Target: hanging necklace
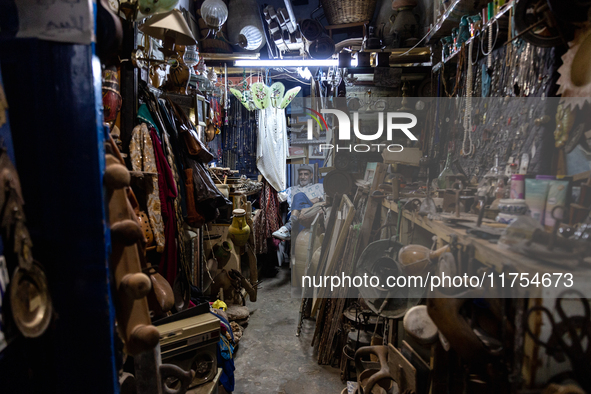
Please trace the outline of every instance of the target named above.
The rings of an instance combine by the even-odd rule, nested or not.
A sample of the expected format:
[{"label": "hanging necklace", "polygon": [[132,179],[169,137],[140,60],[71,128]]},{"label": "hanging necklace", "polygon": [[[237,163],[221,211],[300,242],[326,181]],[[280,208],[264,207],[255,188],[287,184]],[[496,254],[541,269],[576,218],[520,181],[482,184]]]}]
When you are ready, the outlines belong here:
[{"label": "hanging necklace", "polygon": [[[463,126],[464,128],[464,134],[461,151],[462,156],[466,157],[471,156],[474,150],[474,145],[472,141],[471,128],[472,130],[472,100],[473,78],[473,67],[472,62],[473,44],[473,40],[469,42],[468,56],[470,60],[467,64],[466,100]],[[468,141],[468,150],[466,150],[466,144]]]}]

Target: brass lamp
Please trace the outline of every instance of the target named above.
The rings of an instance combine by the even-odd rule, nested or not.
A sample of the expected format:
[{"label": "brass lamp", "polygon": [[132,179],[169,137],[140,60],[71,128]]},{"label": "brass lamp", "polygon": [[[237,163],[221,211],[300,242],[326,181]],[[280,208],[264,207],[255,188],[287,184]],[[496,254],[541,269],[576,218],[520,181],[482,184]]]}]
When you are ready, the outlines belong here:
[{"label": "brass lamp", "polygon": [[146,59],[149,63],[167,63],[170,58],[176,58],[176,63],[170,69],[167,81],[163,88],[179,94],[186,94],[186,90],[190,77],[190,71],[183,58],[186,46],[196,45],[196,42],[182,14],[179,10],[175,9],[171,11],[153,16],[138,29],[145,34],[163,41],[163,45],[162,52],[165,58],[164,60]]},{"label": "brass lamp", "polygon": [[148,19],[139,29],[140,31],[154,38],[162,40],[164,44],[162,51],[165,57],[170,57],[176,54],[175,45],[179,45],[188,46],[197,44],[195,39],[181,12],[177,9],[156,15]]}]

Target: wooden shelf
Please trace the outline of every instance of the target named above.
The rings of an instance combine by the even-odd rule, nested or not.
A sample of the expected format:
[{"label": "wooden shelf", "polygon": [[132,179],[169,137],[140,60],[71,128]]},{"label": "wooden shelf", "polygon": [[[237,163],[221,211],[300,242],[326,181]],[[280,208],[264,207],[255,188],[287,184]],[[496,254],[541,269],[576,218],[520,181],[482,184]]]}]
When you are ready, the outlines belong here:
[{"label": "wooden shelf", "polygon": [[[452,235],[458,236],[458,242],[464,245],[472,244],[475,249],[475,258],[486,266],[494,268],[498,272],[502,272],[507,266],[517,272],[529,273],[532,275],[539,272],[541,276],[544,273],[551,273],[555,272],[570,273],[581,278],[578,282],[585,281],[591,281],[591,272],[583,266],[574,268],[568,267],[562,267],[543,262],[502,248],[497,245],[482,239],[477,238],[466,233],[466,230],[448,226],[441,221],[433,220],[415,214],[407,211],[403,211],[403,218],[426,230],[439,238],[440,242],[450,243]],[[383,200],[382,206],[398,214],[399,212],[397,202]],[[537,289],[541,291],[544,289]]]},{"label": "wooden shelf", "polygon": [[462,16],[467,14],[472,15],[477,11],[480,12],[481,9],[487,6],[487,3],[481,0],[480,1],[468,0],[454,0],[450,6],[429,32],[426,39],[428,43],[433,40],[437,40],[445,36],[451,35],[451,30],[458,25]]},{"label": "wooden shelf", "polygon": [[[499,12],[495,17],[484,24],[481,31],[487,29],[491,26],[493,26],[493,34],[497,34],[496,30],[494,27],[495,22],[499,22],[499,28],[498,35],[502,36],[503,29],[507,27],[506,24],[508,19],[508,11],[513,7],[513,3],[507,3]],[[438,72],[444,64],[455,60],[460,51],[460,50],[453,52],[450,56],[435,65],[432,69],[433,73]],[[475,37],[472,37],[466,41],[465,46],[469,45],[472,40],[479,37],[483,33],[479,32]],[[499,40],[497,36],[497,46],[502,42],[505,40]],[[481,50],[478,46],[475,50]],[[503,18],[506,16],[507,18]]]}]

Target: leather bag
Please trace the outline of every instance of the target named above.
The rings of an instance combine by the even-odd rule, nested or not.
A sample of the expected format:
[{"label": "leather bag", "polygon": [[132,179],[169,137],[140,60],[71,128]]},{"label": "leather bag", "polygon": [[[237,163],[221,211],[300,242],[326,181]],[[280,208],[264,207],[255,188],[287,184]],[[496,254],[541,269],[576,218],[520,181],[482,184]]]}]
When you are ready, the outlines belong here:
[{"label": "leather bag", "polygon": [[199,135],[182,109],[178,105],[168,98],[167,97],[167,102],[172,109],[176,124],[177,124],[177,129],[186,146],[188,155],[192,158],[203,163],[207,163],[213,160],[213,156],[199,137]]},{"label": "leather bag", "polygon": [[195,227],[199,227],[205,224],[205,220],[203,216],[197,211],[196,207],[194,194],[193,173],[193,169],[187,168],[189,169],[185,169],[186,180],[185,181],[186,191],[187,221],[191,226]]}]

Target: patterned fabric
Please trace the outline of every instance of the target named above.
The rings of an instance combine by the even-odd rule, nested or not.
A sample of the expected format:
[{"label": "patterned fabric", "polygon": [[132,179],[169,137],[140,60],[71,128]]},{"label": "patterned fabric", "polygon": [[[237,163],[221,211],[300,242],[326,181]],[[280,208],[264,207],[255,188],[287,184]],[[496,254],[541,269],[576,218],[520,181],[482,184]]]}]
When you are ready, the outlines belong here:
[{"label": "patterned fabric", "polygon": [[[129,148],[132,167],[134,171],[142,171],[154,173],[158,172],[155,159],[152,139],[149,130],[144,122],[140,125],[136,126],[133,130]],[[158,176],[151,176],[152,184],[147,197],[147,208],[149,220],[151,225],[158,252],[163,253],[165,245],[164,226],[162,219],[161,204],[159,195]]]},{"label": "patterned fabric", "polygon": [[159,191],[162,209],[162,214],[166,239],[165,250],[162,254],[159,266],[159,273],[165,277],[171,286],[173,285],[177,275],[177,247],[175,238],[176,231],[174,205],[174,201],[177,195],[177,191],[172,172],[164,154],[162,146],[154,128],[150,129],[153,144],[156,162],[159,174],[158,180],[159,184]]},{"label": "patterned fabric", "polygon": [[305,186],[293,186],[289,188],[284,192],[287,196],[288,203],[291,207],[292,202],[292,198],[298,193],[303,193],[311,200],[315,198],[320,198],[324,199],[324,191],[322,182],[321,183],[313,184]]},{"label": "patterned fabric", "polygon": [[255,252],[258,254],[263,254],[267,253],[267,240],[272,237],[272,233],[279,229],[282,225],[282,221],[279,209],[279,201],[275,190],[263,177],[263,186],[260,199],[260,209],[255,216],[253,223],[255,228]]},{"label": "patterned fabric", "polygon": [[181,185],[184,185],[184,180],[180,177],[178,169],[176,165],[175,156],[172,149],[168,134],[165,130],[162,134],[163,145],[167,159],[175,181],[177,189],[177,193],[173,202],[176,225],[179,255],[180,264],[188,280],[191,278],[189,265],[185,251],[185,242],[184,219],[181,200],[182,198],[182,189]]}]

